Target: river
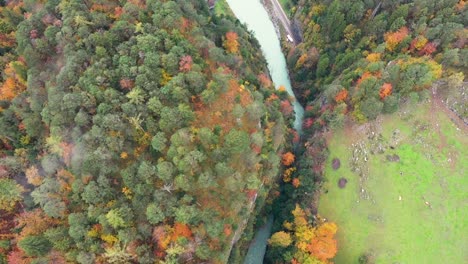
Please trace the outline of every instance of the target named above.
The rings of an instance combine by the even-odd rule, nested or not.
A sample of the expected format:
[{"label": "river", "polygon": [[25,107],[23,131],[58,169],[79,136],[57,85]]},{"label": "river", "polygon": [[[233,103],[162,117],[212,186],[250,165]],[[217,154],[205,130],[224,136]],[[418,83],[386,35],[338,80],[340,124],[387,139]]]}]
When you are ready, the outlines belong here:
[{"label": "river", "polygon": [[[263,53],[268,63],[268,67],[272,80],[277,88],[282,84],[290,96],[295,98],[291,85],[284,55],[281,48],[279,39],[274,26],[266,10],[259,0],[227,0],[231,9],[239,20],[243,23],[247,24],[248,29],[252,31],[260,44]],[[266,225],[259,228],[250,246],[243,264],[259,264],[263,263],[263,259],[266,251],[267,241],[271,234],[271,230],[274,217],[270,216]],[[302,131],[302,123],[304,112],[303,108],[296,100],[292,103],[295,111],[295,118],[294,127],[300,135]]]}]

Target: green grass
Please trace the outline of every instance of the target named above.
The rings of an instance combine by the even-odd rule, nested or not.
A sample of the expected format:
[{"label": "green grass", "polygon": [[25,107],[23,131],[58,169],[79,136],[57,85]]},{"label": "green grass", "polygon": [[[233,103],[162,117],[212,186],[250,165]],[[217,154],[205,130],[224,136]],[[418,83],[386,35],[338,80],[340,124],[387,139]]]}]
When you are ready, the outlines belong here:
[{"label": "green grass", "polygon": [[[383,154],[369,154],[367,162],[363,162],[364,168],[369,170],[368,179],[360,183],[358,174],[351,171],[352,143],[363,142],[369,152],[371,141],[361,133],[347,129],[335,133],[329,142],[330,154],[327,164],[324,188],[328,193],[322,194],[319,205],[319,214],[338,224],[339,228],[338,235],[339,250],[334,263],[358,263],[359,256],[367,252],[373,255],[376,263],[464,263],[468,260],[467,243],[468,226],[466,206],[468,199],[467,191],[468,179],[465,175],[467,170],[467,138],[463,131],[458,131],[444,113],[436,113],[433,117],[428,104],[405,110],[411,112],[412,116],[401,117],[397,114],[385,117],[380,128],[383,138],[380,142],[385,146],[394,145],[395,149],[387,148]],[[341,159],[341,168],[335,171],[331,167],[331,160],[336,157]],[[338,188],[337,182],[340,177],[348,178],[348,185],[343,189]],[[394,129],[400,129],[399,144],[391,143]],[[387,162],[386,155],[398,154],[401,162]],[[361,187],[369,193],[370,199],[365,199],[360,195]],[[432,209],[426,205],[425,200],[431,204]],[[440,125],[440,135],[437,128],[436,123]],[[422,129],[420,125],[427,125],[427,129]]]}]

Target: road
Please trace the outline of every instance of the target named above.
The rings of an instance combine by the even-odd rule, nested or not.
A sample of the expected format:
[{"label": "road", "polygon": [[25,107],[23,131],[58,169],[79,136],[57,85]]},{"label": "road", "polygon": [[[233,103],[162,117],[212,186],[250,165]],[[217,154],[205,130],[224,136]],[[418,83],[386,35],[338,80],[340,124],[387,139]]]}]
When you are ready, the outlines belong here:
[{"label": "road", "polygon": [[291,36],[293,39],[295,44],[299,43],[298,42],[295,38],[294,40],[294,35],[292,31],[291,24],[290,20],[289,19],[278,0],[270,0],[271,4],[272,2],[273,11],[275,16],[281,23],[287,34]]}]

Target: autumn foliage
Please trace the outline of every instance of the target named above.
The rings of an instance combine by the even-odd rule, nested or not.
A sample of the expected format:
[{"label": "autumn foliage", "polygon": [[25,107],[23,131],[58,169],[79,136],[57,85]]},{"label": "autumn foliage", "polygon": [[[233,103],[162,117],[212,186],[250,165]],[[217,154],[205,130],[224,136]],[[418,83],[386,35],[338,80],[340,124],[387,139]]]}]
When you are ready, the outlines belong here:
[{"label": "autumn foliage", "polygon": [[389,83],[384,83],[381,88],[379,92],[379,95],[381,99],[383,99],[390,95],[391,95],[392,91],[392,85]]},{"label": "autumn foliage", "polygon": [[292,114],[294,110],[289,100],[282,100],[280,104],[281,110],[282,113],[286,116],[288,116]]},{"label": "autumn foliage", "polygon": [[337,103],[345,101],[348,97],[348,91],[345,89],[344,89],[339,92],[338,93],[335,97],[335,100]]},{"label": "autumn foliage", "polygon": [[420,49],[419,55],[430,55],[436,51],[437,49],[436,45],[432,42],[427,43],[421,50]]},{"label": "autumn foliage", "polygon": [[317,216],[318,221],[316,226],[311,225],[307,220],[309,216],[300,206],[296,204],[296,208],[291,212],[293,216],[293,222],[284,222],[285,231],[280,231],[272,235],[271,239],[269,241],[270,245],[274,247],[286,247],[293,243],[295,247],[294,258],[297,263],[315,263],[319,261],[326,263],[336,255],[338,247],[336,239],[334,237],[337,231],[337,225],[332,222],[326,222]]},{"label": "autumn foliage", "polygon": [[337,225],[331,222],[327,222],[320,225],[315,231],[315,236],[312,240],[310,245],[307,246],[307,251],[321,261],[325,261],[332,258],[336,255],[337,251],[337,242],[334,237],[337,231]]},{"label": "autumn foliage", "polygon": [[225,36],[224,46],[226,50],[230,53],[237,53],[239,49],[238,37],[237,33],[233,32],[227,32]]},{"label": "autumn foliage", "polygon": [[15,67],[24,67],[24,64],[21,62],[10,62],[4,70],[4,74],[6,75],[6,79],[0,87],[0,100],[10,100],[14,99],[17,95],[26,89],[25,81],[22,76],[16,73]]},{"label": "autumn foliage", "polygon": [[390,32],[385,34],[384,37],[386,44],[387,49],[390,51],[394,51],[398,44],[399,44],[408,36],[409,32],[408,28],[405,26],[396,31],[397,32]]},{"label": "autumn foliage", "polygon": [[174,225],[173,229],[173,233],[171,239],[172,241],[176,241],[179,237],[191,238],[192,236],[192,232],[188,226],[188,225],[182,223],[176,222]]},{"label": "autumn foliage", "polygon": [[282,155],[282,161],[283,165],[288,166],[289,166],[294,162],[295,158],[294,154],[290,153],[292,152],[288,152]]},{"label": "autumn foliage", "polygon": [[294,178],[292,181],[292,185],[296,188],[298,188],[300,186],[300,182],[299,178]]},{"label": "autumn foliage", "polygon": [[179,70],[183,72],[187,72],[191,70],[193,62],[193,60],[191,56],[189,55],[187,55],[182,57],[179,63]]},{"label": "autumn foliage", "polygon": [[134,87],[134,82],[132,80],[125,78],[126,79],[121,79],[119,82],[120,85],[123,89],[130,90]]},{"label": "autumn foliage", "polygon": [[416,50],[421,50],[428,42],[428,40],[423,36],[418,36],[414,39],[413,39],[410,45],[410,49],[411,51]]},{"label": "autumn foliage", "polygon": [[370,62],[376,62],[381,60],[381,53],[371,53],[367,55],[366,60],[368,60]]}]

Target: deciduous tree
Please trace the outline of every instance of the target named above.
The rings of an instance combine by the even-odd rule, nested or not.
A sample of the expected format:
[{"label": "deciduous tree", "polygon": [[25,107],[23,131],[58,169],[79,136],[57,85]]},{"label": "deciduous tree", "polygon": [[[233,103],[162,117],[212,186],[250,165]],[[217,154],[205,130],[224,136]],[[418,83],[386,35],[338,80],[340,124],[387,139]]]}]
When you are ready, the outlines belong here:
[{"label": "deciduous tree", "polygon": [[233,32],[227,32],[225,36],[224,46],[226,50],[230,53],[237,53],[239,49],[238,37],[237,33]]}]

